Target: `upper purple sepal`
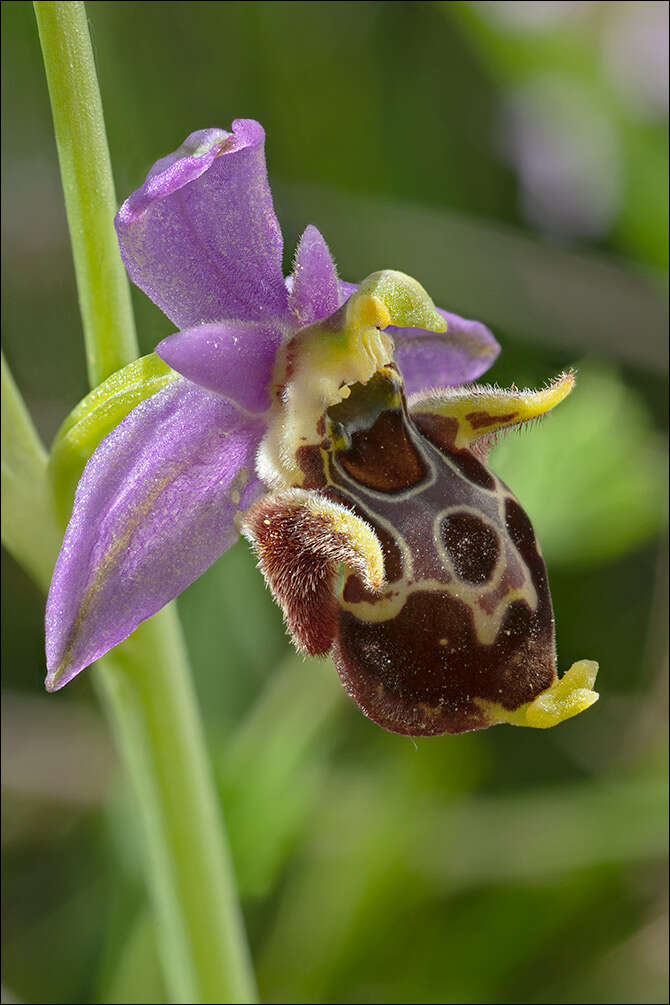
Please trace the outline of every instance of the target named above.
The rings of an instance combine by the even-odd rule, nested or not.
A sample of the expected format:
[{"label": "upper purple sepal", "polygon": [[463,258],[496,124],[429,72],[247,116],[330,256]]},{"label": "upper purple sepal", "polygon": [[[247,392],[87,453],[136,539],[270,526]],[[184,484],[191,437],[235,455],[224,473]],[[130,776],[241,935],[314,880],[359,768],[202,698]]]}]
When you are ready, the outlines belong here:
[{"label": "upper purple sepal", "polygon": [[243,119],[234,121],[232,134],[213,128],[192,133],[177,151],[158,161],[150,171],[143,186],[125,201],[115,220],[123,260],[132,280],[155,302],[179,328],[228,319],[268,322],[287,317],[287,295],[282,272],[282,238],[267,178],[264,149],[265,132],[257,121]]}]

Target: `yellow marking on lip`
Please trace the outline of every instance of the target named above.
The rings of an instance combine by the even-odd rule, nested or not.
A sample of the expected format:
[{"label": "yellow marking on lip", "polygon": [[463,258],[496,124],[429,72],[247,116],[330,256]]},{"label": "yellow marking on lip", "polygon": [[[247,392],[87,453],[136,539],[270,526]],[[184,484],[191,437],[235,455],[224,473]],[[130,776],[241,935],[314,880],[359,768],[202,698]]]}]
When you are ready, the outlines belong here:
[{"label": "yellow marking on lip", "polygon": [[335,533],[347,540],[352,548],[364,562],[365,572],[363,579],[366,588],[375,591],[381,590],[385,583],[383,552],[374,530],[363,520],[341,504],[333,502],[311,492],[305,492],[304,505],[314,515],[326,521]]},{"label": "yellow marking on lip", "polygon": [[364,600],[348,603],[340,594],[338,601],[341,608],[347,611],[363,622],[377,624],[391,620],[398,615],[411,595],[422,592],[446,594],[466,604],[472,613],[474,630],[478,643],[482,645],[490,645],[494,643],[509,605],[515,601],[523,601],[530,606],[528,597],[524,595],[523,588],[512,590],[492,614],[488,615],[471,602],[470,597],[476,596],[477,587],[454,582],[447,584],[437,579],[424,579],[411,582],[401,580],[391,584],[394,589],[377,600],[374,604]]},{"label": "yellow marking on lip", "polygon": [[441,714],[442,710],[440,706],[432,706],[425,702],[419,702],[417,706],[417,710],[421,711],[427,719],[432,719]]}]

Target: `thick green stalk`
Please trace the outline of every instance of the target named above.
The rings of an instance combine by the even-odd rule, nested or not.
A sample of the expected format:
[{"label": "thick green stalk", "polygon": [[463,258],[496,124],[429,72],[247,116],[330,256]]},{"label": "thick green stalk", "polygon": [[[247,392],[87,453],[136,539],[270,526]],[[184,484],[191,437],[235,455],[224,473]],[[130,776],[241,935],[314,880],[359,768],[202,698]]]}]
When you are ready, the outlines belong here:
[{"label": "thick green stalk", "polygon": [[84,3],[48,1],[34,3],[50,98],[85,337],[89,382],[92,388],[138,355],[129,286],[121,262],[113,221],[117,207],[101,102]]},{"label": "thick green stalk", "polygon": [[175,1002],[254,1002],[255,992],[235,890],[235,882],[204,742],[179,621],[173,608],[167,607],[137,629],[130,638],[98,663],[105,704],[112,712],[114,728],[134,781],[144,819],[160,955],[168,988]]},{"label": "thick green stalk", "polygon": [[[100,690],[136,791],[147,844],[147,878],[156,914],[161,958],[171,999],[176,1002],[254,1002],[256,995],[226,837],[176,611],[172,605],[141,626],[128,640],[99,662]],[[103,115],[83,2],[35,2],[35,7],[50,94],[73,249],[91,384],[95,384],[138,355],[127,281],[111,224],[116,207]]]}]

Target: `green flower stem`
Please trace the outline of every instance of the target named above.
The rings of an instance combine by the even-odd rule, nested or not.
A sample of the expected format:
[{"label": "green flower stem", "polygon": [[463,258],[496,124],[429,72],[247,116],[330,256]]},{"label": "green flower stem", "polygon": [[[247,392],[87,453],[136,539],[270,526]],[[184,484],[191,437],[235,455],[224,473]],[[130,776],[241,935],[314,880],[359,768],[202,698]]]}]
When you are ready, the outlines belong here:
[{"label": "green flower stem", "polygon": [[126,642],[99,661],[101,689],[107,706],[112,711],[114,727],[136,786],[144,819],[150,863],[149,874],[158,925],[158,942],[166,983],[175,1002],[255,1002],[254,984],[237,904],[231,859],[222,831],[220,815],[204,744],[179,621],[171,605],[140,626]]},{"label": "green flower stem", "polygon": [[50,97],[83,323],[90,385],[94,387],[114,372],[137,357],[138,353],[129,287],[121,262],[113,221],[117,206],[102,107],[84,2],[43,0],[34,4]]},{"label": "green flower stem", "polygon": [[[157,921],[160,954],[171,999],[176,1002],[255,1002],[256,995],[227,843],[177,615],[172,604],[138,629],[127,641],[98,663],[102,696],[135,788],[147,843],[147,876]],[[112,224],[116,205],[103,114],[83,2],[35,2],[35,7],[50,94],[78,286],[90,379],[93,386],[138,355],[128,288]]]},{"label": "green flower stem", "polygon": [[[138,628],[131,638],[97,663],[99,689],[136,790],[147,841],[148,877],[157,920],[159,949],[167,987],[173,1002],[255,1002],[255,992],[236,895],[231,863],[207,758],[178,618],[172,604]],[[47,591],[62,534],[54,514],[47,476],[47,457],[4,359],[2,363],[2,491],[3,543],[40,587]]]}]

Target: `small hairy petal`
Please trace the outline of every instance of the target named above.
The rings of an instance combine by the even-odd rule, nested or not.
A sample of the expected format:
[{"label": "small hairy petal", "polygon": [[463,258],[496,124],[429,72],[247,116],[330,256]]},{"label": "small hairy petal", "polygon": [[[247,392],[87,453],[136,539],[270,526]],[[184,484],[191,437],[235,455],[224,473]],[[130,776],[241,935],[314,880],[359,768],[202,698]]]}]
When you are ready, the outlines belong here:
[{"label": "small hairy petal", "polygon": [[199,326],[168,337],[157,346],[156,353],[172,368],[200,386],[217,393],[252,412],[265,412],[271,405],[269,389],[277,352],[283,338],[279,328],[248,322],[223,322]]},{"label": "small hairy petal", "polygon": [[296,254],[295,262],[290,284],[289,307],[295,316],[300,327],[311,324],[328,316],[336,311],[339,305],[339,286],[335,267],[326,242],[316,227],[309,225],[303,233]]},{"label": "small hairy petal", "polygon": [[504,389],[485,385],[466,386],[448,390],[437,390],[425,396],[420,394],[409,399],[409,406],[413,419],[431,438],[435,438],[450,451],[476,447],[479,456],[483,457],[498,433],[522,424],[532,422],[545,414],[566,398],[573,388],[575,381],[574,374],[569,372],[560,375],[541,390]]},{"label": "small hairy petal", "polygon": [[[451,312],[437,307],[438,313],[446,320],[447,330],[442,333],[411,327],[388,326],[387,331],[393,338],[395,346],[395,360],[402,374],[407,395],[413,395],[437,387],[453,386],[474,381],[492,366],[500,352],[500,346],[488,328],[480,322],[463,318]],[[340,281],[340,299],[343,303],[358,289],[358,285]]]},{"label": "small hairy petal", "polygon": [[384,560],[379,540],[369,525],[344,506],[330,501],[317,492],[294,489],[261,499],[250,511],[244,521],[243,532],[251,542],[257,554],[260,567],[275,599],[282,609],[288,629],[296,647],[310,655],[324,655],[329,651],[337,628],[338,609],[334,594],[335,573],[340,562],[360,576],[367,589],[377,592],[384,584]]},{"label": "small hairy petal", "polygon": [[46,612],[47,690],[56,690],[119,642],[202,574],[239,536],[234,521],[236,514],[247,509],[264,489],[254,474],[254,457],[263,429],[262,423],[242,416],[235,406],[181,378],[133,409],[122,423],[105,438],[87,463],[76,496],[73,512],[53,576]]},{"label": "small hairy petal", "polygon": [[155,164],[142,187],[131,195],[122,206],[115,220],[122,258],[132,279],[180,329],[225,318],[262,321],[287,317],[287,294],[282,273],[282,236],[274,211],[266,172],[263,128],[254,120],[235,120],[232,134],[216,128],[193,132],[179,149]]}]

